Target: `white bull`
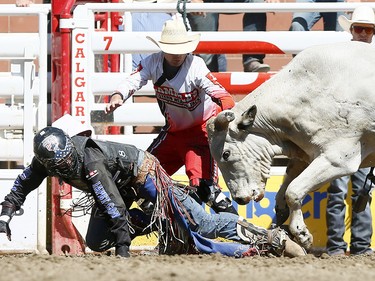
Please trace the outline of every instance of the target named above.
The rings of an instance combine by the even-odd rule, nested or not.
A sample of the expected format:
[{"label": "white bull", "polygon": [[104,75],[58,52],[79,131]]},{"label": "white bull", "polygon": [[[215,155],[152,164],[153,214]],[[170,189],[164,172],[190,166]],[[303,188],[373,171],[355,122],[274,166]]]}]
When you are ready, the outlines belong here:
[{"label": "white bull", "polygon": [[242,100],[231,110],[223,111],[215,118],[210,119],[207,126],[212,155],[218,163],[221,172],[234,200],[240,204],[246,204],[251,200],[260,201],[264,195],[266,182],[269,177],[272,160],[276,155],[286,155],[289,159],[286,177],[276,196],[276,205],[277,223],[282,225],[290,217],[290,231],[301,245],[308,249],[312,246],[313,239],[304,222],[301,207],[302,201],[307,194],[318,189],[335,178],[356,172],[359,167],[375,166],[375,47],[362,42],[348,42],[336,44],[324,45],[308,48],[299,54],[277,74]]}]

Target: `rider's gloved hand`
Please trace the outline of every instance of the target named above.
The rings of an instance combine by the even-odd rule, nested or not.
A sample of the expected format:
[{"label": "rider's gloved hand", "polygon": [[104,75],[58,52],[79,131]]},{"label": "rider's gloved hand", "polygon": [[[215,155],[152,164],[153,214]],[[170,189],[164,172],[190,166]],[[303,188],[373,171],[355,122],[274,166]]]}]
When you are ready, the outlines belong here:
[{"label": "rider's gloved hand", "polygon": [[9,227],[9,223],[16,211],[16,206],[10,202],[6,201],[5,201],[1,203],[2,207],[2,209],[0,215],[0,233],[4,233],[6,234],[9,241],[11,241],[11,231]]},{"label": "rider's gloved hand", "polygon": [[0,221],[0,233],[6,233],[8,240],[11,241],[11,231],[9,227],[9,223],[5,221],[1,220]]}]

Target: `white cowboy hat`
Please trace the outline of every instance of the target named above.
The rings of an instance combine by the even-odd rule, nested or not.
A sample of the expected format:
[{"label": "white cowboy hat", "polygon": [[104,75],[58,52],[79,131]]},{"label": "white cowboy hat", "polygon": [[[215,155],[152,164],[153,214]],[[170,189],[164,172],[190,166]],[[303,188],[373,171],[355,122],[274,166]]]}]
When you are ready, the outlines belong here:
[{"label": "white cowboy hat", "polygon": [[193,52],[196,48],[199,42],[200,34],[189,35],[183,22],[180,18],[171,20],[167,20],[164,24],[162,32],[160,42],[148,36],[146,38],[150,40],[158,46],[164,53],[173,54],[185,54]]},{"label": "white cowboy hat", "polygon": [[347,19],[344,15],[339,16],[338,21],[340,25],[343,29],[344,30],[350,33],[350,29],[353,23],[364,24],[371,24],[375,26],[375,15],[373,10],[371,7],[363,5],[364,6],[358,6],[353,12],[351,20]]}]

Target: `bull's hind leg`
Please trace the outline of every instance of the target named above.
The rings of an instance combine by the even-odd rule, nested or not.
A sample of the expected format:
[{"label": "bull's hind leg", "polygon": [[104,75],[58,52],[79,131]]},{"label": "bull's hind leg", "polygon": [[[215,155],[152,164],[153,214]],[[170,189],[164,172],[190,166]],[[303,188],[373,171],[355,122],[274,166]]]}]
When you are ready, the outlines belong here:
[{"label": "bull's hind leg", "polygon": [[331,181],[332,179],[355,172],[359,168],[359,163],[353,159],[340,163],[335,162],[334,164],[326,156],[320,156],[313,161],[302,173],[291,182],[287,189],[285,194],[286,200],[290,210],[290,222],[289,229],[300,245],[307,249],[311,248],[313,242],[313,238],[304,222],[302,210],[301,209],[302,201],[307,194],[316,190],[326,183]]},{"label": "bull's hind leg", "polygon": [[285,195],[286,190],[290,183],[307,167],[307,163],[299,160],[299,159],[294,158],[289,161],[287,168],[285,177],[283,182],[281,186],[276,195],[276,203],[275,207],[276,217],[276,221],[277,227],[285,223],[289,216],[289,208],[286,202]]}]

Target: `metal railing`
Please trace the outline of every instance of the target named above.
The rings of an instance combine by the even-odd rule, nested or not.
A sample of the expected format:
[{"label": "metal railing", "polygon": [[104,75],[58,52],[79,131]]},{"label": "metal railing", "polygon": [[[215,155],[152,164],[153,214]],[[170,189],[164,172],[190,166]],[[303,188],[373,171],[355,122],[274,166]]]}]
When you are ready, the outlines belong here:
[{"label": "metal railing", "polygon": [[[21,172],[23,167],[29,165],[33,156],[33,139],[35,131],[47,126],[47,16],[51,6],[39,4],[24,8],[13,5],[0,4],[0,16],[38,16],[38,31],[29,33],[0,33],[0,61],[9,62],[11,72],[0,72],[0,79],[1,88],[0,93],[0,148],[0,161],[17,161],[20,166],[12,169],[0,169],[1,195],[2,199],[10,190],[17,175]],[[23,207],[24,215],[17,218],[17,224],[13,225],[12,242],[0,240],[0,247],[2,251],[15,252],[46,252],[46,181],[37,190],[29,195]]]},{"label": "metal railing", "polygon": [[[60,20],[61,27],[73,29],[73,36],[83,34],[84,42],[73,42],[73,46],[84,49],[85,60],[72,56],[72,94],[78,92],[85,97],[86,105],[80,102],[77,106],[72,101],[72,112],[74,117],[74,106],[85,108],[86,115],[75,116],[86,122],[90,122],[90,110],[102,111],[105,105],[95,101],[95,96],[111,93],[124,76],[132,71],[131,53],[150,53],[160,51],[153,43],[146,39],[146,35],[158,38],[161,32],[131,32],[131,12],[164,12],[177,13],[176,3],[109,3],[101,4],[89,3],[84,5],[78,5],[75,9],[72,18]],[[219,31],[217,32],[201,32],[201,39],[196,52],[224,53],[220,46],[220,42],[231,42],[233,46],[240,44],[241,48],[226,49],[225,53],[259,53],[259,48],[251,49],[257,42],[266,43],[264,53],[295,54],[308,47],[320,44],[346,41],[350,40],[350,34],[345,32],[323,31],[300,32],[280,31],[253,32],[233,31]],[[186,3],[186,13],[199,11],[210,12],[240,13],[277,12],[309,12],[318,11],[323,12],[352,11],[362,3],[201,3]],[[160,112],[156,103],[149,104],[133,102],[129,100],[125,105],[114,112],[112,119],[102,121],[104,125],[126,126],[126,139],[139,144],[141,139],[145,139],[146,135],[134,136],[132,125],[160,126],[164,124],[164,119]],[[119,12],[124,13],[124,31],[118,32],[95,32],[95,12]],[[123,54],[125,58],[124,73],[104,73],[95,71],[95,55],[101,54]],[[233,94],[230,88],[235,81],[256,81],[264,74],[254,73],[229,73],[230,84],[224,86]],[[150,83],[134,95],[153,95],[153,88]],[[78,78],[84,81],[85,85],[80,84],[76,87],[73,80]],[[106,138],[121,138],[121,136],[102,136]],[[74,67],[78,62],[80,67],[76,73]],[[371,6],[375,8],[375,3],[367,3]],[[238,75],[241,79],[235,79]]]}]

